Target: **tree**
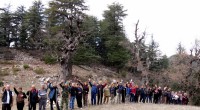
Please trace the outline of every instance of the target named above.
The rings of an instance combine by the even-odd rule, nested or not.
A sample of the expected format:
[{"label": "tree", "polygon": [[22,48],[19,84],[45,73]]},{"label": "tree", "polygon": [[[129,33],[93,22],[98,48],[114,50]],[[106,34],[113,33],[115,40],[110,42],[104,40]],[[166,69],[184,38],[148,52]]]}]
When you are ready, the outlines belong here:
[{"label": "tree", "polygon": [[122,9],[125,8],[121,5],[117,3],[113,3],[113,4],[108,6],[108,10],[104,11],[103,17],[104,17],[100,24],[101,34],[99,38],[99,46],[98,48],[99,56],[100,54],[103,59],[102,61],[105,65],[109,66],[116,67],[118,71],[118,73],[120,69],[124,67],[130,57],[129,51],[121,44],[126,41],[127,41],[127,37],[126,39],[123,28],[123,20],[126,16],[126,10]]},{"label": "tree", "polygon": [[5,8],[1,8],[0,11],[2,11],[2,13],[0,13],[0,46],[5,46],[9,47],[11,42],[12,42],[12,36],[13,38],[12,33],[13,29],[12,20],[13,20],[11,11],[10,10],[10,6],[9,6]]},{"label": "tree", "polygon": [[182,44],[181,41],[178,45],[177,49],[177,53],[180,55],[185,53],[185,48]]},{"label": "tree", "polygon": [[133,66],[136,66],[137,71],[141,72],[147,69],[144,68],[143,62],[144,64],[144,60],[146,63],[145,53],[146,55],[146,49],[145,40],[146,34],[145,30],[140,36],[138,33],[139,27],[138,29],[139,21],[140,20],[138,20],[135,26],[135,33],[134,38],[135,36],[135,41],[133,43],[132,49],[131,51],[133,55]]},{"label": "tree", "polygon": [[44,28],[44,7],[41,1],[34,1],[32,6],[29,9],[27,15],[28,30],[29,44],[29,48],[36,49],[40,49],[42,44],[44,34],[42,29]]},{"label": "tree", "polygon": [[82,41],[78,47],[76,52],[73,58],[73,62],[76,64],[83,64],[88,65],[93,64],[100,63],[101,58],[98,54],[99,42],[101,42],[97,39],[100,37],[98,37],[100,33],[99,34],[100,29],[99,26],[99,22],[96,17],[90,16],[86,16],[84,20],[86,22],[83,22],[83,26],[82,26],[84,30],[84,31],[88,32],[87,37],[86,35],[83,41]]},{"label": "tree", "polygon": [[67,76],[71,76],[72,74],[72,57],[79,44],[79,43],[81,40],[86,34],[85,30],[84,32],[82,27],[83,21],[85,16],[84,11],[88,9],[87,8],[84,4],[84,0],[53,0],[55,1],[51,1],[49,5],[50,9],[51,12],[57,15],[55,15],[56,17],[58,16],[62,18],[63,18],[64,24],[63,29],[62,27],[62,32],[59,33],[55,36],[59,37],[61,44],[61,49],[60,47],[61,55],[60,62],[62,70],[63,79],[66,80]]},{"label": "tree", "polygon": [[15,18],[15,20],[14,18],[16,27],[16,32],[18,40],[19,41],[16,41],[15,45],[16,44],[15,48],[16,47],[26,48],[27,47],[28,39],[27,29],[28,25],[27,27],[26,16],[27,13],[24,6],[20,6],[20,8],[19,6],[14,14]]}]

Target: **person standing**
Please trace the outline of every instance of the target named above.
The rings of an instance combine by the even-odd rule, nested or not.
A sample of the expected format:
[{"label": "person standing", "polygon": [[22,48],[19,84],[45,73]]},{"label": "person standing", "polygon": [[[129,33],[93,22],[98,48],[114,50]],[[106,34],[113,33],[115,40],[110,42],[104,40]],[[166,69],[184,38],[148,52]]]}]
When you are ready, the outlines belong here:
[{"label": "person standing", "polygon": [[82,109],[82,98],[83,90],[80,85],[81,84],[77,84],[77,89],[76,96],[78,108]]},{"label": "person standing", "polygon": [[125,84],[121,87],[123,87],[122,90],[122,103],[125,103],[126,93],[126,84]]},{"label": "person standing", "polygon": [[47,89],[43,83],[41,87],[41,88],[38,92],[38,96],[40,100],[39,101],[39,110],[46,110],[47,98]]},{"label": "person standing", "polygon": [[2,110],[11,110],[11,108],[13,104],[13,98],[14,94],[13,93],[10,89],[10,85],[5,85],[7,86],[3,88],[2,91],[3,92],[2,95]]},{"label": "person standing", "polygon": [[87,82],[83,83],[85,84],[81,83],[81,81],[79,79],[78,81],[81,85],[83,89],[83,102],[84,106],[88,106],[88,99],[89,87]]},{"label": "person standing", "polygon": [[26,95],[23,91],[22,93],[22,87],[20,87],[19,86],[18,91],[15,87],[14,85],[14,92],[16,93],[17,97],[16,96],[17,109],[19,110],[23,110],[25,104],[24,100],[26,100],[24,99],[28,97]]},{"label": "person standing", "polygon": [[56,104],[57,110],[60,110],[58,102],[58,98],[59,92],[56,84],[54,82],[53,86],[52,83],[48,83],[48,88],[50,89],[49,93],[50,105],[51,110],[53,110],[53,102]]},{"label": "person standing", "polygon": [[74,104],[76,96],[77,90],[75,83],[72,83],[71,87],[70,88],[70,109],[73,110],[74,108]]},{"label": "person standing", "polygon": [[103,95],[103,91],[104,87],[108,84],[104,83],[106,84],[102,84],[102,81],[99,81],[99,83],[97,87],[98,89],[98,99],[97,104],[99,104],[97,105],[102,104]]},{"label": "person standing", "polygon": [[29,96],[28,100],[29,102],[28,107],[29,105],[29,110],[36,110],[36,105],[38,102],[38,98],[39,100],[38,95],[38,90],[36,90],[35,85],[32,85],[30,90],[28,91],[27,91],[26,95]]},{"label": "person standing", "polygon": [[62,93],[61,106],[61,110],[63,110],[63,106],[65,102],[66,108],[66,110],[68,110],[68,106],[69,94],[69,89],[70,91],[68,83],[66,81],[64,85],[64,80],[60,83],[60,87],[62,88]]},{"label": "person standing", "polygon": [[104,89],[104,104],[108,104],[110,95],[110,90],[108,85],[106,85]]},{"label": "person standing", "polygon": [[98,92],[97,85],[96,87],[96,82],[91,83],[91,80],[89,78],[89,83],[91,87],[91,103],[92,105],[96,105],[96,96]]},{"label": "person standing", "polygon": [[115,104],[115,98],[117,93],[116,92],[117,90],[116,83],[112,83],[110,89],[111,103],[111,104]]},{"label": "person standing", "polygon": [[130,85],[127,81],[126,88],[126,102],[130,102]]}]

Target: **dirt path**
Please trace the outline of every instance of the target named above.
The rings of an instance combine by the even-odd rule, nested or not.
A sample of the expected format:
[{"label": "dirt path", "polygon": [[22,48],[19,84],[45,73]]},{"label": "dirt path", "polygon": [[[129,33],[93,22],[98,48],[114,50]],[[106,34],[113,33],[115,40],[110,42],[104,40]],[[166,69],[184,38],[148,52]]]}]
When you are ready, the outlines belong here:
[{"label": "dirt path", "polygon": [[200,110],[200,107],[190,106],[173,105],[169,105],[157,104],[159,105],[153,104],[136,104],[132,103],[134,104],[126,104],[112,105],[108,104],[110,105],[104,105],[92,107],[86,109],[85,107],[85,110]]}]

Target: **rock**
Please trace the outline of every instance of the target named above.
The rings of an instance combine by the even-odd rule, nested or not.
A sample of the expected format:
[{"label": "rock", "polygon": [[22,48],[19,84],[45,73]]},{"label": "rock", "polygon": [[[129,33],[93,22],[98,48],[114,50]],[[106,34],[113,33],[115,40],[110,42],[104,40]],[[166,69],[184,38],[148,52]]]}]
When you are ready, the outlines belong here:
[{"label": "rock", "polygon": [[41,78],[41,76],[37,75],[36,74],[35,78]]}]

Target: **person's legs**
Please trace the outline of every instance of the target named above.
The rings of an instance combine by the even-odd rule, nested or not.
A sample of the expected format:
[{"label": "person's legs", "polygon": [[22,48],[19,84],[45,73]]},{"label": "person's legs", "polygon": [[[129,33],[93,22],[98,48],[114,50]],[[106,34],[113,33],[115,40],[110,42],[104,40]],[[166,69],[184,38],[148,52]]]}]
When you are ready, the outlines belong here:
[{"label": "person's legs", "polygon": [[33,110],[36,110],[36,103],[35,103],[31,106],[33,106]]},{"label": "person's legs", "polygon": [[50,99],[50,110],[53,110],[53,99]]},{"label": "person's legs", "polygon": [[100,104],[102,104],[103,98],[103,93],[101,93],[100,96]]},{"label": "person's legs", "polygon": [[2,110],[7,110],[7,104],[2,104]]},{"label": "person's legs", "polygon": [[107,96],[107,98],[105,99],[107,99],[106,103],[108,104],[109,100],[109,96]]},{"label": "person's legs", "polygon": [[72,96],[70,99],[70,109],[74,109],[74,106],[75,96]]},{"label": "person's legs", "polygon": [[[68,110],[68,97],[66,98],[65,98],[64,102],[65,100],[66,110]],[[61,108],[61,110],[62,110],[62,109]]]},{"label": "person's legs", "polygon": [[98,93],[97,102],[98,106],[100,102],[100,93]]},{"label": "person's legs", "polygon": [[43,105],[43,101],[41,99],[39,102],[39,110],[42,110]]},{"label": "person's legs", "polygon": [[59,106],[58,101],[55,97],[53,100],[56,105],[57,109],[58,110],[60,110]]},{"label": "person's legs", "polygon": [[44,101],[43,99],[43,110],[46,110],[47,100],[46,98]]},{"label": "person's legs", "polygon": [[64,101],[64,97],[62,97],[61,102],[60,109],[63,110]]},{"label": "person's legs", "polygon": [[84,102],[85,100],[85,104],[83,105],[88,106],[88,94],[85,94],[84,98],[85,98]]},{"label": "person's legs", "polygon": [[17,109],[19,110],[23,110],[24,106],[24,103],[17,103]]},{"label": "person's legs", "polygon": [[94,97],[93,99],[93,94],[91,94],[91,104],[94,105],[93,101]]}]

